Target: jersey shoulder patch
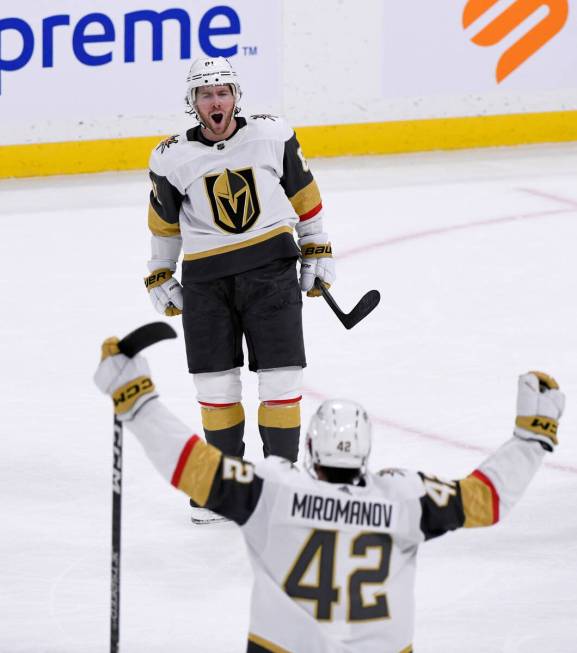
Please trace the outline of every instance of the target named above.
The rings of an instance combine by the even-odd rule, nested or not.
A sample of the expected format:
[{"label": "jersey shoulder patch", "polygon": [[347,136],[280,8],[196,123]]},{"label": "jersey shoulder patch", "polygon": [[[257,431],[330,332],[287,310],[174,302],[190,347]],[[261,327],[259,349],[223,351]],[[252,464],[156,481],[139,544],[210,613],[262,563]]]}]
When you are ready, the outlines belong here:
[{"label": "jersey shoulder patch", "polygon": [[250,127],[250,131],[264,137],[284,142],[290,139],[293,133],[292,129],[282,117],[270,114],[252,114],[246,122]]},{"label": "jersey shoulder patch", "polygon": [[169,150],[170,146],[178,143],[179,135],[172,135],[164,139],[157,145],[155,149],[160,152],[161,156],[168,148]]},{"label": "jersey shoulder patch", "polygon": [[395,500],[418,499],[423,493],[421,478],[417,472],[411,470],[396,468],[386,468],[372,474],[372,479],[376,486],[383,492]]},{"label": "jersey shoulder patch", "polygon": [[167,176],[180,162],[186,151],[185,145],[187,144],[186,133],[172,135],[161,140],[151,153],[149,164],[150,169],[156,174],[162,176]]}]

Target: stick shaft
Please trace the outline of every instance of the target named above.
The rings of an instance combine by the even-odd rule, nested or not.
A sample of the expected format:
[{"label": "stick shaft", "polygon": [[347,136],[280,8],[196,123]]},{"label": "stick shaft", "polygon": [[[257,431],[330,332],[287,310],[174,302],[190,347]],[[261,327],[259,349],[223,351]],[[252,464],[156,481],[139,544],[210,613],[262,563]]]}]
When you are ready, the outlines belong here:
[{"label": "stick shaft", "polygon": [[122,497],[122,464],[123,442],[123,429],[122,424],[115,415],[113,425],[113,459],[112,482],[112,546],[111,571],[110,649],[110,653],[118,653],[119,643],[120,611],[120,583],[121,561],[121,519]]}]

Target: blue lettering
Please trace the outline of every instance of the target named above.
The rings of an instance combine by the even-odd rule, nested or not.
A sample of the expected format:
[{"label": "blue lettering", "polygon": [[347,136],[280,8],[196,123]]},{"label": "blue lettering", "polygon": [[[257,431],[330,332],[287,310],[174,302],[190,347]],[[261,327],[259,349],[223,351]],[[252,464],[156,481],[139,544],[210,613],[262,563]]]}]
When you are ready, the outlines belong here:
[{"label": "blue lettering", "polygon": [[[34,49],[34,35],[32,30],[28,24],[23,20],[16,18],[9,18],[0,20],[0,71],[13,71],[18,70],[25,66],[31,59]],[[14,30],[19,33],[22,39],[22,49],[20,54],[13,59],[3,59],[1,52],[2,33],[7,30]],[[0,83],[0,93],[1,91],[1,81]]]},{"label": "blue lettering", "polygon": [[[110,18],[104,14],[100,13],[92,13],[81,18],[74,29],[73,38],[73,47],[74,53],[79,61],[84,64],[90,66],[95,66],[107,64],[112,60],[112,53],[110,52],[100,55],[92,55],[87,52],[85,48],[85,43],[109,42],[113,42],[115,37],[115,31],[114,26]],[[92,23],[99,24],[103,29],[103,33],[99,34],[85,34],[86,30]]]},{"label": "blue lettering", "polygon": [[163,59],[163,22],[170,19],[177,20],[180,25],[180,59],[189,59],[191,55],[191,31],[190,18],[187,12],[181,9],[174,8],[159,12],[148,10],[142,10],[129,13],[125,15],[125,53],[124,58],[125,62],[135,62],[135,26],[138,21],[148,21],[152,26],[152,61],[158,61]]},{"label": "blue lettering", "polygon": [[53,28],[60,25],[70,25],[70,15],[56,15],[45,18],[42,22],[43,53],[42,64],[44,68],[53,67]]},{"label": "blue lettering", "polygon": [[[238,44],[227,48],[217,48],[211,41],[211,37],[217,35],[239,35],[241,30],[239,16],[231,7],[225,6],[216,6],[205,13],[200,22],[199,29],[199,41],[201,49],[210,57],[229,57],[237,54],[238,48]],[[225,16],[228,20],[228,26],[224,27],[211,27],[211,21],[218,16]]]},{"label": "blue lettering", "polygon": [[[179,43],[180,59],[190,59],[192,50],[191,29],[191,17],[185,9],[173,7],[162,11],[144,9],[126,13],[124,17],[124,63],[136,62],[136,32],[138,23],[146,23],[151,32],[152,61],[163,60],[165,21],[177,21],[179,29]],[[90,13],[80,18],[73,28],[72,39],[72,50],[77,60],[87,66],[101,66],[113,62],[113,47],[95,49],[90,44],[115,43],[116,29],[111,18],[104,13]],[[239,46],[231,38],[241,34],[241,23],[239,15],[231,6],[219,5],[208,9],[200,19],[198,27],[198,37],[200,49],[206,56],[213,57],[219,56],[230,57],[237,54]],[[2,91],[1,76],[2,71],[16,71],[25,67],[31,60],[35,50],[35,34],[31,25],[25,19],[11,17],[0,19],[0,96]],[[72,26],[70,14],[54,14],[41,19],[41,34],[37,37],[42,39],[42,68],[53,68],[55,64],[55,47],[57,27]],[[19,51],[12,45],[19,37],[23,43]],[[219,47],[225,37],[228,44],[234,43],[228,47]],[[10,54],[2,53],[7,50],[7,43],[10,43]]]}]

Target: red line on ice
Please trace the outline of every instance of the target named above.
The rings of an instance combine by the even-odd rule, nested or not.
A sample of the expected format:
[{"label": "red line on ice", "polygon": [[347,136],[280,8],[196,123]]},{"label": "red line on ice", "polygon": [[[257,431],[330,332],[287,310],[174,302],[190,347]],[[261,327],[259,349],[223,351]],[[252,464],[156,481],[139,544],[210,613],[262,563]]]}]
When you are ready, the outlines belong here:
[{"label": "red line on ice", "polygon": [[[348,258],[369,251],[402,243],[469,229],[487,226],[495,226],[517,221],[542,218],[558,215],[575,213],[577,208],[577,202],[530,189],[518,189],[538,196],[569,204],[572,208],[518,214],[490,219],[481,220],[465,224],[452,225],[391,237],[378,242],[349,249],[338,255],[338,259]],[[373,423],[410,435],[442,444],[454,448],[479,452],[487,455],[491,453],[492,449],[467,443],[455,438],[425,431],[387,419],[371,415]],[[577,474],[577,466],[546,462],[545,467],[572,474]],[[304,388],[305,394],[320,401],[325,401],[328,397],[311,388]]]}]

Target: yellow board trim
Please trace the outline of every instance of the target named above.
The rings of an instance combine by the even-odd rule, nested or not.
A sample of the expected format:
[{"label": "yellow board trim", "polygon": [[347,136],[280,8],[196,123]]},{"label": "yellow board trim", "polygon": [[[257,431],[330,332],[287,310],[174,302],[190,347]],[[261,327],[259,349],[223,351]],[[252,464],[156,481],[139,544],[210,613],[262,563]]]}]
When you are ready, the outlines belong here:
[{"label": "yellow board trim", "polygon": [[244,248],[249,247],[272,238],[282,233],[287,233],[292,234],[292,227],[283,226],[270,231],[262,235],[234,244],[193,254],[185,254],[183,258],[186,261],[198,260],[216,255],[222,254]]},{"label": "yellow board trim", "polygon": [[208,499],[213,482],[221,461],[222,453],[217,449],[209,445],[202,441],[198,441],[195,445],[187,460],[181,475],[178,487],[195,501],[201,507],[205,505]]},{"label": "yellow board trim", "polygon": [[[515,145],[535,143],[577,141],[577,111],[560,111],[556,112],[511,114],[473,117],[462,117],[304,127],[296,128],[297,137],[307,157],[323,157],[353,155],[380,154]],[[133,170],[146,168],[151,150],[158,145],[160,136],[0,146],[0,178],[40,176],[99,172],[109,170]]]},{"label": "yellow board trim", "polygon": [[494,523],[493,504],[493,500],[490,488],[482,481],[474,476],[469,476],[459,482],[460,486],[465,518],[464,528],[470,528],[490,526]]},{"label": "yellow board trim", "polygon": [[258,420],[259,426],[274,428],[295,428],[300,427],[300,403],[275,405],[270,406],[262,402],[259,407],[258,416]]},{"label": "yellow board trim", "polygon": [[222,407],[223,408],[202,406],[201,411],[203,428],[210,431],[226,429],[236,426],[245,421],[245,416],[242,404],[238,403],[232,406]]},{"label": "yellow board trim", "polygon": [[255,644],[263,648],[271,653],[291,653],[291,652],[253,633],[249,633],[248,639]]}]

